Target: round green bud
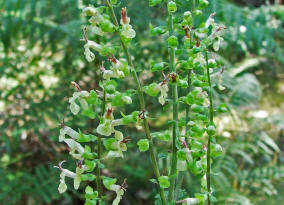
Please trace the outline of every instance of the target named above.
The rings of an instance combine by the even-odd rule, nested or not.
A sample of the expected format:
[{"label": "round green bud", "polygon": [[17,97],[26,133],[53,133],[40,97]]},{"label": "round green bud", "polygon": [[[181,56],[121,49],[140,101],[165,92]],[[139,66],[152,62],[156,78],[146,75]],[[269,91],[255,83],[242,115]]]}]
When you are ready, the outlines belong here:
[{"label": "round green bud", "polygon": [[175,36],[170,36],[168,39],[168,43],[169,47],[175,48],[176,46],[177,48],[178,42],[178,38]]},{"label": "round green bud", "polygon": [[211,146],[211,156],[213,157],[217,157],[221,155],[223,150],[220,144],[211,144],[210,148]]},{"label": "round green bud", "polygon": [[206,0],[200,0],[199,3],[199,9],[203,9],[209,5],[209,2]]},{"label": "round green bud", "polygon": [[191,127],[195,125],[195,122],[193,121],[189,121],[187,125]]},{"label": "round green bud", "polygon": [[217,64],[215,60],[216,59],[209,59],[208,64],[209,68],[214,68],[218,65]]},{"label": "round green bud", "polygon": [[194,13],[197,17],[198,16],[202,15],[202,11],[200,10],[195,10]]},{"label": "round green bud", "polygon": [[184,11],[184,20],[188,21],[192,21],[192,15],[190,11],[186,11],[185,13]]},{"label": "round green bud", "polygon": [[111,85],[107,85],[105,88],[106,92],[110,94],[112,94],[116,91],[116,87],[114,85],[110,84]]},{"label": "round green bud", "polygon": [[174,1],[170,1],[167,5],[168,11],[169,13],[173,13],[177,11],[177,7],[175,2]]},{"label": "round green bud", "polygon": [[215,126],[211,125],[210,124],[207,128],[207,132],[209,136],[213,136],[216,132],[216,130]]}]

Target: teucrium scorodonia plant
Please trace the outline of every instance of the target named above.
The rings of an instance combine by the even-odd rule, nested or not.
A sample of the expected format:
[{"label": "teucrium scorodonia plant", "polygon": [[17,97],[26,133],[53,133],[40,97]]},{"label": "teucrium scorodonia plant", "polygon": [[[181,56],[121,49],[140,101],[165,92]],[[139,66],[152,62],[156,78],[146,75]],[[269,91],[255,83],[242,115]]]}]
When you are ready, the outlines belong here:
[{"label": "teucrium scorodonia plant", "polygon": [[[116,196],[112,204],[118,204],[123,196],[126,185],[126,180],[119,185],[116,178],[101,176],[100,169],[104,167],[103,162],[111,158],[122,158],[127,150],[127,144],[131,139],[125,136],[118,128],[133,123],[140,129],[143,128],[146,137],[137,142],[138,149],[142,152],[149,152],[155,177],[160,196],[160,204],[209,204],[216,201],[211,186],[211,169],[212,157],[218,156],[222,151],[221,146],[216,143],[215,135],[216,129],[213,119],[214,113],[212,90],[210,75],[218,65],[210,53],[218,51],[222,40],[221,32],[225,27],[214,22],[214,13],[209,16],[208,20],[197,25],[194,20],[195,16],[202,16],[202,10],[210,4],[205,0],[179,1],[180,5],[174,1],[150,0],[148,5],[153,6],[164,4],[168,11],[167,20],[167,27],[150,25],[150,33],[154,36],[161,36],[166,39],[164,45],[168,47],[170,57],[163,62],[152,62],[151,71],[163,74],[161,82],[154,82],[148,85],[141,86],[131,55],[128,49],[131,45],[131,40],[136,37],[136,33],[131,24],[131,20],[127,13],[127,8],[122,8],[120,21],[116,15],[114,9],[115,0],[105,0],[105,7],[95,7],[91,5],[83,9],[83,14],[88,18],[89,24],[84,31],[84,54],[87,61],[92,63],[98,54],[108,62],[101,65],[101,73],[100,90],[84,91],[76,82],[72,83],[77,90],[69,100],[71,113],[77,116],[82,114],[92,119],[97,118],[98,122],[94,135],[76,131],[62,123],[60,132],[59,141],[64,142],[70,147],[70,155],[77,160],[75,172],[62,168],[63,161],[57,166],[61,172],[60,177],[59,192],[62,193],[66,191],[65,177],[74,178],[74,188],[78,189],[81,181],[91,181],[96,180],[96,187],[86,186],[85,191],[86,205],[99,203],[105,200],[103,193],[102,185],[108,190],[116,192]],[[147,108],[145,102],[144,93],[153,97],[158,97],[157,101],[163,106],[170,103],[172,110],[171,129],[151,133],[148,125]],[[172,146],[171,155],[171,165],[168,169],[168,174],[161,177],[155,154],[153,138],[164,141],[171,142]],[[183,173],[188,171],[201,178],[201,191],[193,196],[183,199],[178,199],[178,192],[182,187]],[[121,118],[115,118],[114,112],[120,112],[120,108],[132,102],[133,94],[137,94],[141,107],[127,114],[121,113]],[[131,74],[136,85],[136,91],[130,90],[118,90],[118,83],[124,83],[123,79]],[[108,38],[115,35],[119,36],[122,49],[126,59],[116,57],[120,51]],[[189,2],[193,3],[190,10],[181,14],[178,10],[184,10],[183,6]],[[101,37],[100,43],[88,38],[87,34]],[[179,96],[177,92],[186,90],[186,96]],[[185,106],[185,116],[181,117],[181,110]],[[92,150],[90,145],[96,144],[96,149]],[[164,189],[168,189],[166,195]]]}]

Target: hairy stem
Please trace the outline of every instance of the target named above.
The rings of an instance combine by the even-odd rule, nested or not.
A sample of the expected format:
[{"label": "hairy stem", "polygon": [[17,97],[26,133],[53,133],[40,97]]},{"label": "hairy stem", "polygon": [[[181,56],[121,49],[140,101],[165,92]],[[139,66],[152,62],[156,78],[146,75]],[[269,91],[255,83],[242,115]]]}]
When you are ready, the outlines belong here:
[{"label": "hairy stem", "polygon": [[[98,135],[97,147],[98,159],[98,163],[96,171],[96,176],[97,180],[96,180],[98,195],[100,199],[102,195],[101,182],[101,177],[100,168],[101,152],[101,135]],[[106,100],[106,93],[104,89],[103,93],[102,110],[102,116],[103,116],[105,112]]]},{"label": "hairy stem", "polygon": [[[136,87],[138,93],[141,111],[145,111],[145,101],[142,88],[137,74],[135,70],[133,62],[132,62],[130,54],[128,49],[124,42],[123,42],[121,38],[120,39],[121,43],[129,65],[133,68],[132,75],[135,81]],[[150,156],[155,176],[158,181],[159,176],[160,178],[160,173],[155,155],[153,143],[152,138],[150,134],[150,131],[148,123],[146,116],[143,120],[143,125],[145,134],[149,141],[149,148]],[[105,1],[107,5],[110,10],[113,21],[115,25],[115,26],[119,27],[118,21],[116,16],[112,5],[109,1],[110,0],[105,0]],[[159,187],[160,195],[162,202],[163,205],[166,205],[166,201],[165,196],[164,189]]]},{"label": "hairy stem", "polygon": [[[178,93],[177,84],[172,85],[173,105],[173,117],[172,136],[172,156],[170,174],[171,177],[170,184],[168,199],[169,203],[173,201],[174,190],[175,186],[175,179],[174,175],[176,174],[177,170],[177,152],[176,141],[178,133]],[[175,48],[171,48],[169,49],[170,53],[170,71],[176,74],[175,57]],[[174,27],[173,22],[173,17],[170,13],[169,16],[169,36],[172,36],[173,34]]]},{"label": "hairy stem", "polygon": [[[210,150],[211,137],[209,136],[208,136],[207,151],[207,170],[206,175],[207,187],[208,195],[207,204],[210,205],[211,203],[209,198],[211,191],[211,176],[210,157],[211,148]],[[209,88],[209,98],[210,104],[209,113],[209,117],[210,123],[213,123],[213,118],[214,116],[213,107],[212,90],[211,83],[209,67],[208,62],[208,52],[206,49],[205,53],[206,65],[207,73]]]}]

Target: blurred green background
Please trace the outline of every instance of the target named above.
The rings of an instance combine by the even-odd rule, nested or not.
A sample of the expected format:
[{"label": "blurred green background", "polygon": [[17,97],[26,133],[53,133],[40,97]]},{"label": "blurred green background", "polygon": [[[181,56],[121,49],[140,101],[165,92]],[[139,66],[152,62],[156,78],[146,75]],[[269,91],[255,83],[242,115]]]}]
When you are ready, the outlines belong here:
[{"label": "blurred green background", "polygon": [[[74,91],[69,82],[76,81],[86,90],[98,89],[99,71],[95,63],[87,63],[83,56],[82,27],[87,21],[81,14],[82,6],[102,1],[54,0],[0,0],[0,155],[0,204],[15,205],[84,204],[83,195],[71,189],[62,195],[58,194],[59,171],[52,167],[64,159],[70,160],[66,146],[58,142],[59,128],[59,119],[66,115],[66,123],[70,126],[90,132],[95,128],[95,123],[85,117],[74,118],[68,110],[68,99]],[[284,204],[284,157],[283,153],[284,143],[284,7],[280,1],[251,0],[247,1],[211,0],[206,16],[216,10],[216,20],[227,26],[221,50],[216,58],[224,64],[225,71],[223,75],[222,84],[226,89],[222,91],[214,91],[215,103],[226,102],[231,112],[217,116],[218,134],[217,138],[224,148],[224,154],[215,160],[213,170],[213,181],[218,200],[217,204],[264,205]],[[151,37],[149,30],[150,20],[154,27],[164,23],[166,9],[148,8],[148,1],[136,0],[123,0],[120,7],[126,5],[134,27],[137,32],[137,36],[130,48],[143,85],[153,81],[158,81],[162,77],[149,71],[151,59],[167,59],[167,49],[164,39]],[[126,205],[154,204],[156,193],[154,184],[149,181],[153,174],[148,153],[139,153],[135,144],[144,134],[132,127],[122,130],[133,139],[125,158],[107,162],[103,174],[117,177],[122,180],[128,178],[128,189],[120,204]],[[161,109],[156,100],[147,97],[147,108],[152,118],[150,126],[153,131],[167,127],[168,111]],[[162,174],[167,172],[168,160],[166,156],[170,144],[155,141]],[[192,194],[200,190],[200,178],[187,173],[182,194],[186,192]],[[129,79],[120,88],[134,87],[133,82]],[[133,110],[138,106],[137,99],[126,109]],[[121,8],[115,8],[118,15]]]}]

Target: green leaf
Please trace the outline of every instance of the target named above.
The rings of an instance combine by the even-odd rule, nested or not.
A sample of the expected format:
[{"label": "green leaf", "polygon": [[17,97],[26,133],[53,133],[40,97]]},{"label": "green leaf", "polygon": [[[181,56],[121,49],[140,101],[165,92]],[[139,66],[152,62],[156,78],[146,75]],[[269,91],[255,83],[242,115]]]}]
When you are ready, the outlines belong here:
[{"label": "green leaf", "polygon": [[117,179],[116,178],[112,178],[103,176],[103,182],[104,186],[108,189],[110,189],[110,186],[116,183],[117,181]]},{"label": "green leaf", "polygon": [[95,112],[93,110],[92,104],[91,106],[88,106],[88,108],[82,111],[82,115],[89,117],[91,119],[95,119],[97,116]]},{"label": "green leaf", "polygon": [[87,103],[93,105],[97,105],[98,103],[97,93],[93,90],[92,91],[91,89],[90,94],[88,98],[86,98]]}]

